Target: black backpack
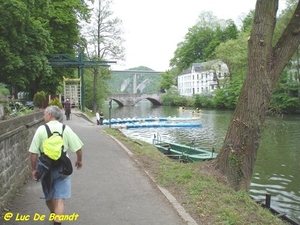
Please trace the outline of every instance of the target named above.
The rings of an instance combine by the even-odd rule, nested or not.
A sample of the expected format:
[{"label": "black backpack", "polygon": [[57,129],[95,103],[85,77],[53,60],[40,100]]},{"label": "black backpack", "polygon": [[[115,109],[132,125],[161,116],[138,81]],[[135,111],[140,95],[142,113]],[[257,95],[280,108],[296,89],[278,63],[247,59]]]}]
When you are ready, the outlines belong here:
[{"label": "black backpack", "polygon": [[[71,161],[64,151],[64,150],[63,146],[61,150],[61,155],[59,159],[55,160],[54,160],[50,158],[42,152],[40,150],[41,155],[38,157],[37,162],[37,180],[39,180],[46,176],[49,171],[54,168],[59,168],[59,172],[63,175],[67,176],[72,174],[73,170],[73,169]],[[45,125],[47,132],[48,138],[52,135],[50,130],[47,124],[45,124]],[[63,132],[65,128],[65,124],[64,123],[61,137],[63,134]]]}]

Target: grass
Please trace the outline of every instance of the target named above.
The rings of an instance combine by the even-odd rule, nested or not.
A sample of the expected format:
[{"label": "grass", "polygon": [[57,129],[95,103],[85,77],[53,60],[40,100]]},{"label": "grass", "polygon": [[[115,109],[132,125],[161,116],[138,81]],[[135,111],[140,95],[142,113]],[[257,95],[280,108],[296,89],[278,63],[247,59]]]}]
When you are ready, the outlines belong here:
[{"label": "grass", "polygon": [[183,206],[186,210],[194,219],[198,224],[209,225],[241,225],[245,224],[250,225],[264,225],[268,224],[276,225],[287,224],[273,215],[267,210],[258,205],[250,198],[249,194],[243,190],[236,192],[228,186],[223,180],[218,177],[208,162],[188,163],[189,164],[176,162],[166,157],[162,154],[152,145],[139,140],[134,140],[125,136],[118,129],[113,129],[105,128],[104,131],[113,136],[120,141],[129,149],[133,152],[135,159],[139,162],[139,166],[150,174],[154,179],[157,184],[167,189]]},{"label": "grass", "polygon": [[90,109],[86,108],[84,113],[90,118],[96,117],[95,116],[95,115]]}]

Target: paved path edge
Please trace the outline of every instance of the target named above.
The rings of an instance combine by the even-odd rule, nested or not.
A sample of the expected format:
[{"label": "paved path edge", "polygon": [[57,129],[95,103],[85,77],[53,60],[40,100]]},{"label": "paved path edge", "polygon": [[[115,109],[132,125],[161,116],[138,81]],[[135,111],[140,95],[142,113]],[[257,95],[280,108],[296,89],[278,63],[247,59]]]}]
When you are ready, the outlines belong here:
[{"label": "paved path edge", "polygon": [[[143,170],[147,175],[150,179],[161,192],[173,206],[178,213],[182,218],[183,220],[187,222],[188,225],[198,225],[198,223],[188,214],[184,208],[170,192],[164,188],[159,186],[154,179],[147,171],[143,169]],[[102,132],[104,132],[109,136],[118,144],[122,147],[122,149],[126,151],[129,156],[132,157],[134,154],[125,146],[118,140],[114,137],[108,134],[104,131]],[[140,164],[136,159],[132,158],[139,166]]]}]

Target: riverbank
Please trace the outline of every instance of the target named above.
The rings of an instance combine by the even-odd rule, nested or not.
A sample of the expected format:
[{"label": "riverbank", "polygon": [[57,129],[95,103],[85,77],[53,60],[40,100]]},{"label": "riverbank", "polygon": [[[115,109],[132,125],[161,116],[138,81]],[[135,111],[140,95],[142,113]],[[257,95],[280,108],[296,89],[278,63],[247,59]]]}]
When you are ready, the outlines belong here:
[{"label": "riverbank", "polygon": [[165,157],[152,145],[142,141],[132,139],[125,136],[116,129],[103,128],[107,133],[115,137],[133,152],[135,160],[137,160],[142,169],[148,172],[158,185],[168,189],[183,206],[186,210],[194,219],[199,224],[207,225],[216,224],[279,224],[287,224],[271,214],[268,210],[264,209],[257,204],[249,197],[249,193],[242,191],[236,192],[229,187],[223,177],[218,176],[207,162],[203,163],[199,163],[187,164],[175,162]]}]

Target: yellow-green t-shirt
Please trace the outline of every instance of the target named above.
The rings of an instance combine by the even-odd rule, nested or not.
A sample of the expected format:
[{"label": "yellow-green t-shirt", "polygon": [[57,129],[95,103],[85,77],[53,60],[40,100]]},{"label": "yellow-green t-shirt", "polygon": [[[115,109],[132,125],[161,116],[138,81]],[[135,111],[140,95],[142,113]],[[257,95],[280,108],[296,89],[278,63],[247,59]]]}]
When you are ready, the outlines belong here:
[{"label": "yellow-green t-shirt", "polygon": [[[68,150],[72,150],[70,151],[75,152],[82,148],[83,144],[79,137],[77,135],[69,126],[65,125],[65,128],[63,132],[64,149],[65,153]],[[48,134],[47,133],[46,128],[44,125],[40,125],[36,131],[31,143],[29,150],[29,152],[37,154],[40,154],[40,151],[43,152],[43,148],[42,144],[44,140],[48,138]],[[63,124],[58,121],[54,120],[47,123],[52,134],[55,130],[61,134],[62,132]]]}]

